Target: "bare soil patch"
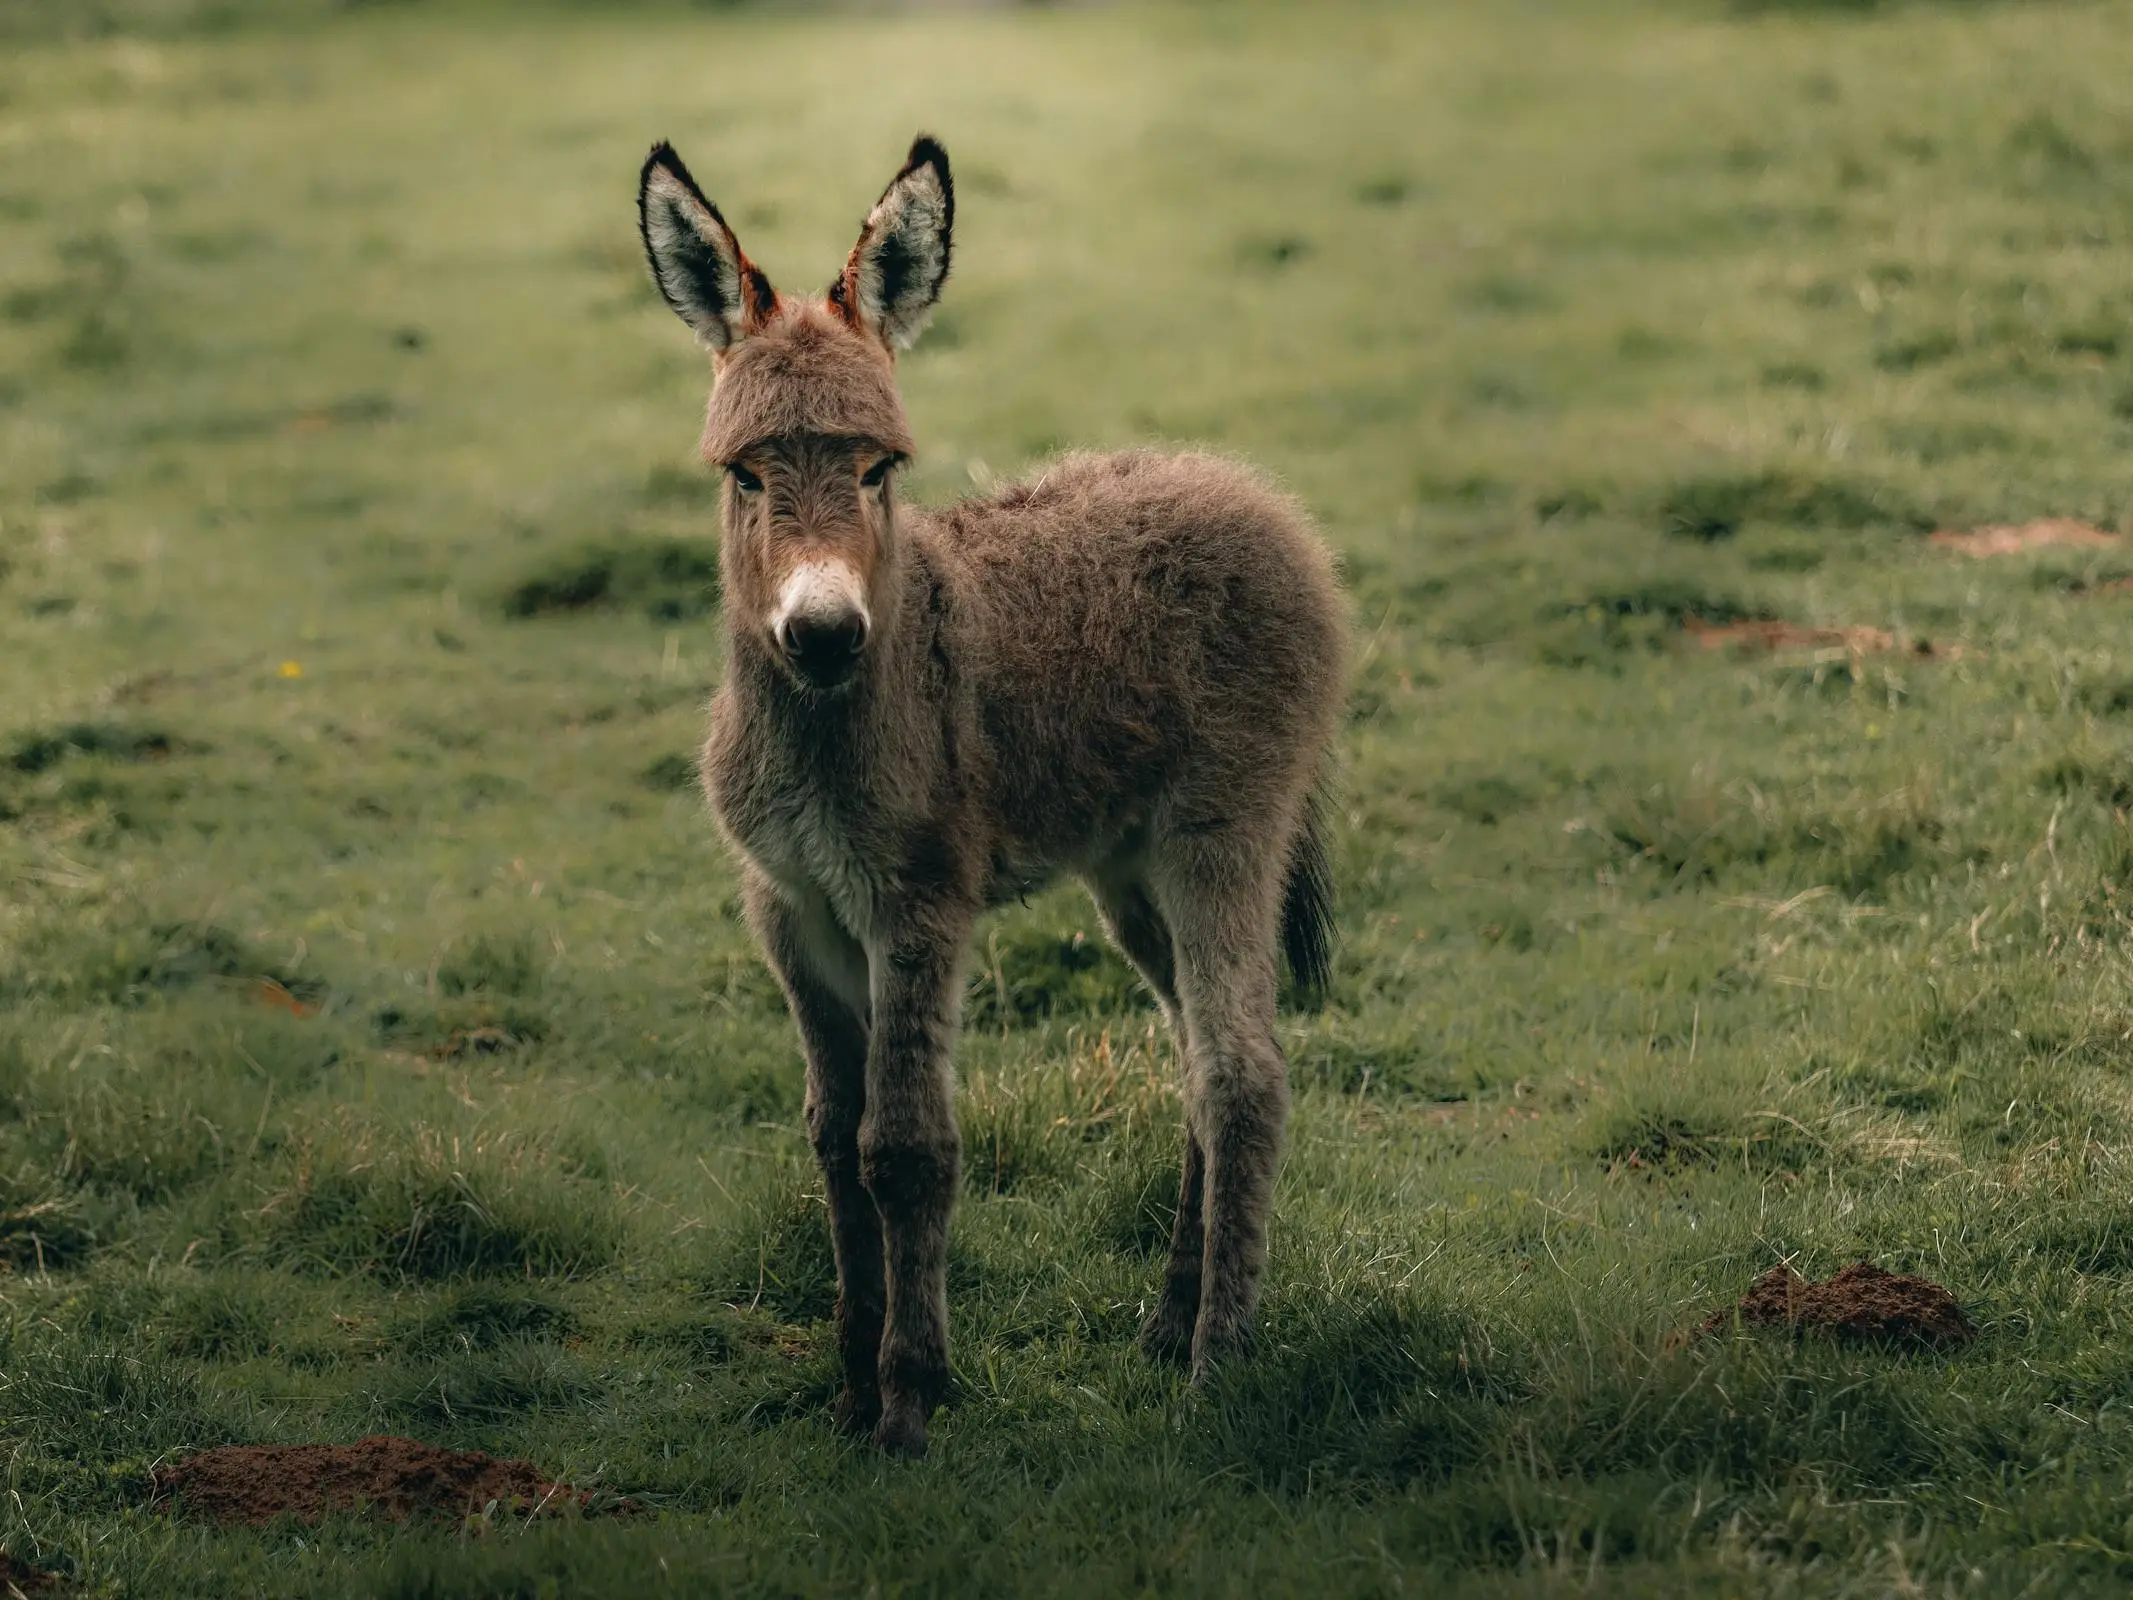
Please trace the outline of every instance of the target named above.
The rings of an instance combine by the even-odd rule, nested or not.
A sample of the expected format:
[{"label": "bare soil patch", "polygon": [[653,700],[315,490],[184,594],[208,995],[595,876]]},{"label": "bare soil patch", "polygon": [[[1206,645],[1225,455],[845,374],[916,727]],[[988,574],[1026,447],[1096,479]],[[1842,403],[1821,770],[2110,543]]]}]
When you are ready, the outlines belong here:
[{"label": "bare soil patch", "polygon": [[214,1522],[260,1525],[285,1516],[312,1523],[334,1513],[359,1513],[396,1522],[427,1518],[459,1520],[482,1515],[491,1506],[516,1517],[623,1510],[630,1504],[554,1482],[529,1462],[442,1449],[396,1436],[374,1436],[350,1445],[224,1446],[206,1451],[155,1472],[154,1499],[159,1506],[182,1510]]},{"label": "bare soil patch", "polygon": [[1707,650],[1731,649],[1842,648],[1857,654],[1882,653],[1896,649],[1898,643],[1889,631],[1870,627],[1807,627],[1773,619],[1749,619],[1718,624],[1691,617],[1684,619],[1684,632],[1700,647]]},{"label": "bare soil patch", "polygon": [[1704,650],[1777,650],[1792,649],[1840,650],[1855,656],[1901,652],[1922,657],[1953,657],[1960,653],[1955,647],[1937,646],[1927,639],[1906,639],[1886,629],[1868,626],[1810,627],[1775,619],[1747,619],[1718,623],[1691,616],[1684,619],[1683,628],[1687,637]]},{"label": "bare soil patch", "polygon": [[1796,1332],[1817,1331],[1843,1339],[1953,1347],[1967,1343],[1977,1334],[1950,1291],[1921,1277],[1893,1273],[1861,1261],[1822,1281],[1809,1281],[1783,1264],[1760,1276],[1737,1304],[1714,1311],[1699,1328],[1704,1335],[1720,1334],[1738,1323],[1748,1326],[1781,1326]]},{"label": "bare soil patch", "polygon": [[2003,556],[2049,546],[2106,547],[2120,543],[2116,535],[2072,518],[2045,518],[2018,525],[1991,525],[1968,531],[1941,530],[1928,535],[1931,543],[1974,558]]}]

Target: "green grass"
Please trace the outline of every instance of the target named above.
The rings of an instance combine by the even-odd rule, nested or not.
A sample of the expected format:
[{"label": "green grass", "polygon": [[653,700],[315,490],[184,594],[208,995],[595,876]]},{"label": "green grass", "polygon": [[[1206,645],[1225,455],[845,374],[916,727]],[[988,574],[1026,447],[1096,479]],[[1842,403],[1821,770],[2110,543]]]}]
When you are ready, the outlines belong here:
[{"label": "green grass", "polygon": [[[1676,1594],[2092,1593],[2133,1581],[2133,683],[2132,548],[1969,562],[1921,539],[1935,525],[2133,514],[2133,23],[2105,4],[1109,7],[860,15],[115,1],[0,17],[0,1442],[0,1543],[76,1573],[85,1594]],[[737,918],[735,881],[687,777],[718,655],[711,500],[691,461],[705,374],[638,262],[630,188],[644,146],[671,136],[780,282],[824,282],[916,127],[953,149],[962,191],[957,270],[937,329],[904,364],[922,498],[941,500],[1070,445],[1207,439],[1267,462],[1315,508],[1347,564],[1360,637],[1337,847],[1344,945],[1331,1004],[1283,1021],[1298,1097],[1257,1360],[1194,1394],[1131,1348],[1166,1229],[1179,1136],[1169,1046],[1074,891],[1012,909],[982,929],[960,1066],[969,1176],[951,1247],[956,1389],[924,1464],[895,1466],[830,1434],[829,1262],[790,1026]],[[217,1533],[144,1508],[149,1465],[224,1441],[347,1440],[380,1429],[521,1456],[659,1515],[466,1536],[364,1526]],[[1781,1258],[1817,1275],[1862,1256],[1948,1284],[1983,1334],[1947,1356],[1676,1334]],[[1757,657],[1685,648],[1684,622],[1764,617],[1897,628],[1934,655]]]}]

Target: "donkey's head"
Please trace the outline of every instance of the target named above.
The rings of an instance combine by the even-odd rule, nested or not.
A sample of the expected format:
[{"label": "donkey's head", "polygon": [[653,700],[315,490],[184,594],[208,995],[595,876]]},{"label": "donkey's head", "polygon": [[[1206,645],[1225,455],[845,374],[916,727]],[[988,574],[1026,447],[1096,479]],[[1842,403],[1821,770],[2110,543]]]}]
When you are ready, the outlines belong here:
[{"label": "donkey's head", "polygon": [[725,575],[730,627],[757,633],[803,685],[829,690],[850,679],[883,615],[896,556],[892,474],[914,448],[894,380],[894,353],[915,340],[937,300],[949,266],[954,200],[946,152],[922,136],[867,218],[841,274],[821,296],[782,296],[742,251],[731,229],[668,144],[655,145],[641,172],[640,227],[654,279],[663,297],[712,354],[716,374],[701,447],[704,460],[725,470]]}]

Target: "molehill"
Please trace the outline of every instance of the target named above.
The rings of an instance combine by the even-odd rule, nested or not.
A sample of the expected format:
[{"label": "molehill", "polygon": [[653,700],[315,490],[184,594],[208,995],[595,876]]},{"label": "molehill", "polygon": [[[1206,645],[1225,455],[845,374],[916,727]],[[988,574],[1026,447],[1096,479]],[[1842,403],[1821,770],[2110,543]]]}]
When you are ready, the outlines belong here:
[{"label": "molehill", "polygon": [[1785,1326],[1796,1332],[1815,1331],[1852,1340],[1953,1347],[1969,1342],[1977,1333],[1950,1291],[1921,1277],[1892,1273],[1863,1260],[1822,1281],[1809,1281],[1784,1264],[1758,1278],[1738,1303],[1715,1311],[1700,1325],[1702,1334],[1719,1334],[1734,1326]]}]

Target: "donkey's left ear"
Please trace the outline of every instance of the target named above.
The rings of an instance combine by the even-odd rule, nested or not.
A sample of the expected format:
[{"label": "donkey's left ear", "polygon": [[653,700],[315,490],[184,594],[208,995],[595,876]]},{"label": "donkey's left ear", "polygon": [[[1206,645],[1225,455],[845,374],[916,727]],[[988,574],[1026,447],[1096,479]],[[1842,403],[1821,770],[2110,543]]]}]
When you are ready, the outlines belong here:
[{"label": "donkey's left ear", "polygon": [[830,291],[830,303],[853,324],[873,334],[893,350],[908,347],[923,328],[940,294],[950,267],[954,213],[954,196],[947,153],[937,141],[922,134],[914,141],[905,165],[869,214],[843,272]]}]

